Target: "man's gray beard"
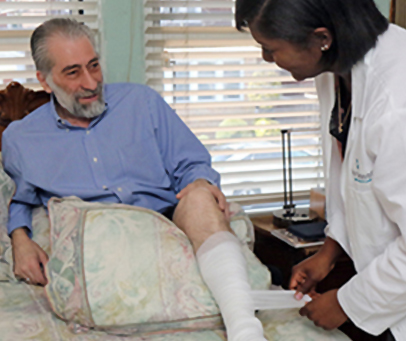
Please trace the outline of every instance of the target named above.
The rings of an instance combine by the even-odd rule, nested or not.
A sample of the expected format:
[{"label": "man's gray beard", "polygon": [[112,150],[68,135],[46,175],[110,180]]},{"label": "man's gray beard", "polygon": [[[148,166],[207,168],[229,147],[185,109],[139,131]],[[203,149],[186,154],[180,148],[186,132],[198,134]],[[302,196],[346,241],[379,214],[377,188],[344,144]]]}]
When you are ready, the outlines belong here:
[{"label": "man's gray beard", "polygon": [[[46,77],[46,81],[53,92],[54,95],[59,104],[64,108],[72,115],[79,118],[87,118],[91,119],[100,115],[104,112],[105,108],[104,96],[103,91],[103,82],[98,82],[96,90],[93,91],[89,90],[85,90],[80,93],[76,93],[71,95],[65,92],[62,88],[55,84],[52,78],[52,74],[50,74]],[[79,103],[79,99],[85,97],[91,96],[97,94],[98,96],[97,100],[88,104],[83,104]]]}]

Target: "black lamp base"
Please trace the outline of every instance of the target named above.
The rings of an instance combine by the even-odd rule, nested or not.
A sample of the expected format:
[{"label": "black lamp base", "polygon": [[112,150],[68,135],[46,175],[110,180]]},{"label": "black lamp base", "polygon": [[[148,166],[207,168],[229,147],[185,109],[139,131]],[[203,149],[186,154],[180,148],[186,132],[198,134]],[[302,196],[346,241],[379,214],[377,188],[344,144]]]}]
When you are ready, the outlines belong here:
[{"label": "black lamp base", "polygon": [[294,224],[302,224],[314,222],[318,217],[310,218],[309,213],[309,208],[297,208],[292,210],[283,209],[277,210],[273,212],[273,224],[277,227],[282,228],[286,228]]}]

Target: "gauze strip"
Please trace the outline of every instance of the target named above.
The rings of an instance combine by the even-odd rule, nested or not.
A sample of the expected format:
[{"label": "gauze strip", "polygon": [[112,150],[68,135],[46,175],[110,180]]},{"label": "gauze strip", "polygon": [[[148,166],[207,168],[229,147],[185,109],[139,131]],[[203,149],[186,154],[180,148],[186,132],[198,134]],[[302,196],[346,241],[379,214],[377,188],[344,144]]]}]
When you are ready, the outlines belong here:
[{"label": "gauze strip", "polygon": [[284,290],[259,290],[257,291],[251,291],[251,295],[255,309],[258,310],[288,309],[295,308],[301,308],[307,303],[311,301],[311,299],[308,295],[304,295],[304,297],[300,300],[295,299],[294,295],[296,291]]}]

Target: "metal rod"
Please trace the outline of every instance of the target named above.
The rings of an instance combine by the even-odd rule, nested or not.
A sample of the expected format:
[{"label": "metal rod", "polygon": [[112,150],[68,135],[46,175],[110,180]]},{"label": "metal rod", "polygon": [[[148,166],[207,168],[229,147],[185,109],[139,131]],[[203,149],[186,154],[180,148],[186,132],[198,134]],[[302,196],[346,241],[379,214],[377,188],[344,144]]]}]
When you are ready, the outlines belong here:
[{"label": "metal rod", "polygon": [[292,167],[292,162],[291,143],[291,134],[290,129],[287,133],[288,145],[288,154],[289,178],[289,190],[290,202],[290,206],[292,209],[293,211],[293,186]]},{"label": "metal rod", "polygon": [[284,202],[285,208],[286,208],[288,204],[287,200],[287,176],[286,171],[287,173],[286,166],[286,155],[285,136],[287,130],[281,130],[282,144],[282,150],[283,170],[283,176],[284,196]]}]

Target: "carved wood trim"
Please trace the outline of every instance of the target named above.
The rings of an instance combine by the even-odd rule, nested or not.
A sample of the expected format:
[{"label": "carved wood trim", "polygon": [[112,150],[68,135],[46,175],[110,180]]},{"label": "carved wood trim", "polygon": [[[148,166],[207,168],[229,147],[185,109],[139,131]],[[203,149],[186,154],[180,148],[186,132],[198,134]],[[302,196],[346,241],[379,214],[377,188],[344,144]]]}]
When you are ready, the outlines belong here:
[{"label": "carved wood trim", "polygon": [[[50,95],[44,91],[35,91],[26,88],[17,82],[11,82],[4,90],[0,90],[0,137],[8,125],[13,121],[22,119],[31,112],[46,103],[50,101]],[[0,151],[1,149],[1,141],[0,143]]]}]

